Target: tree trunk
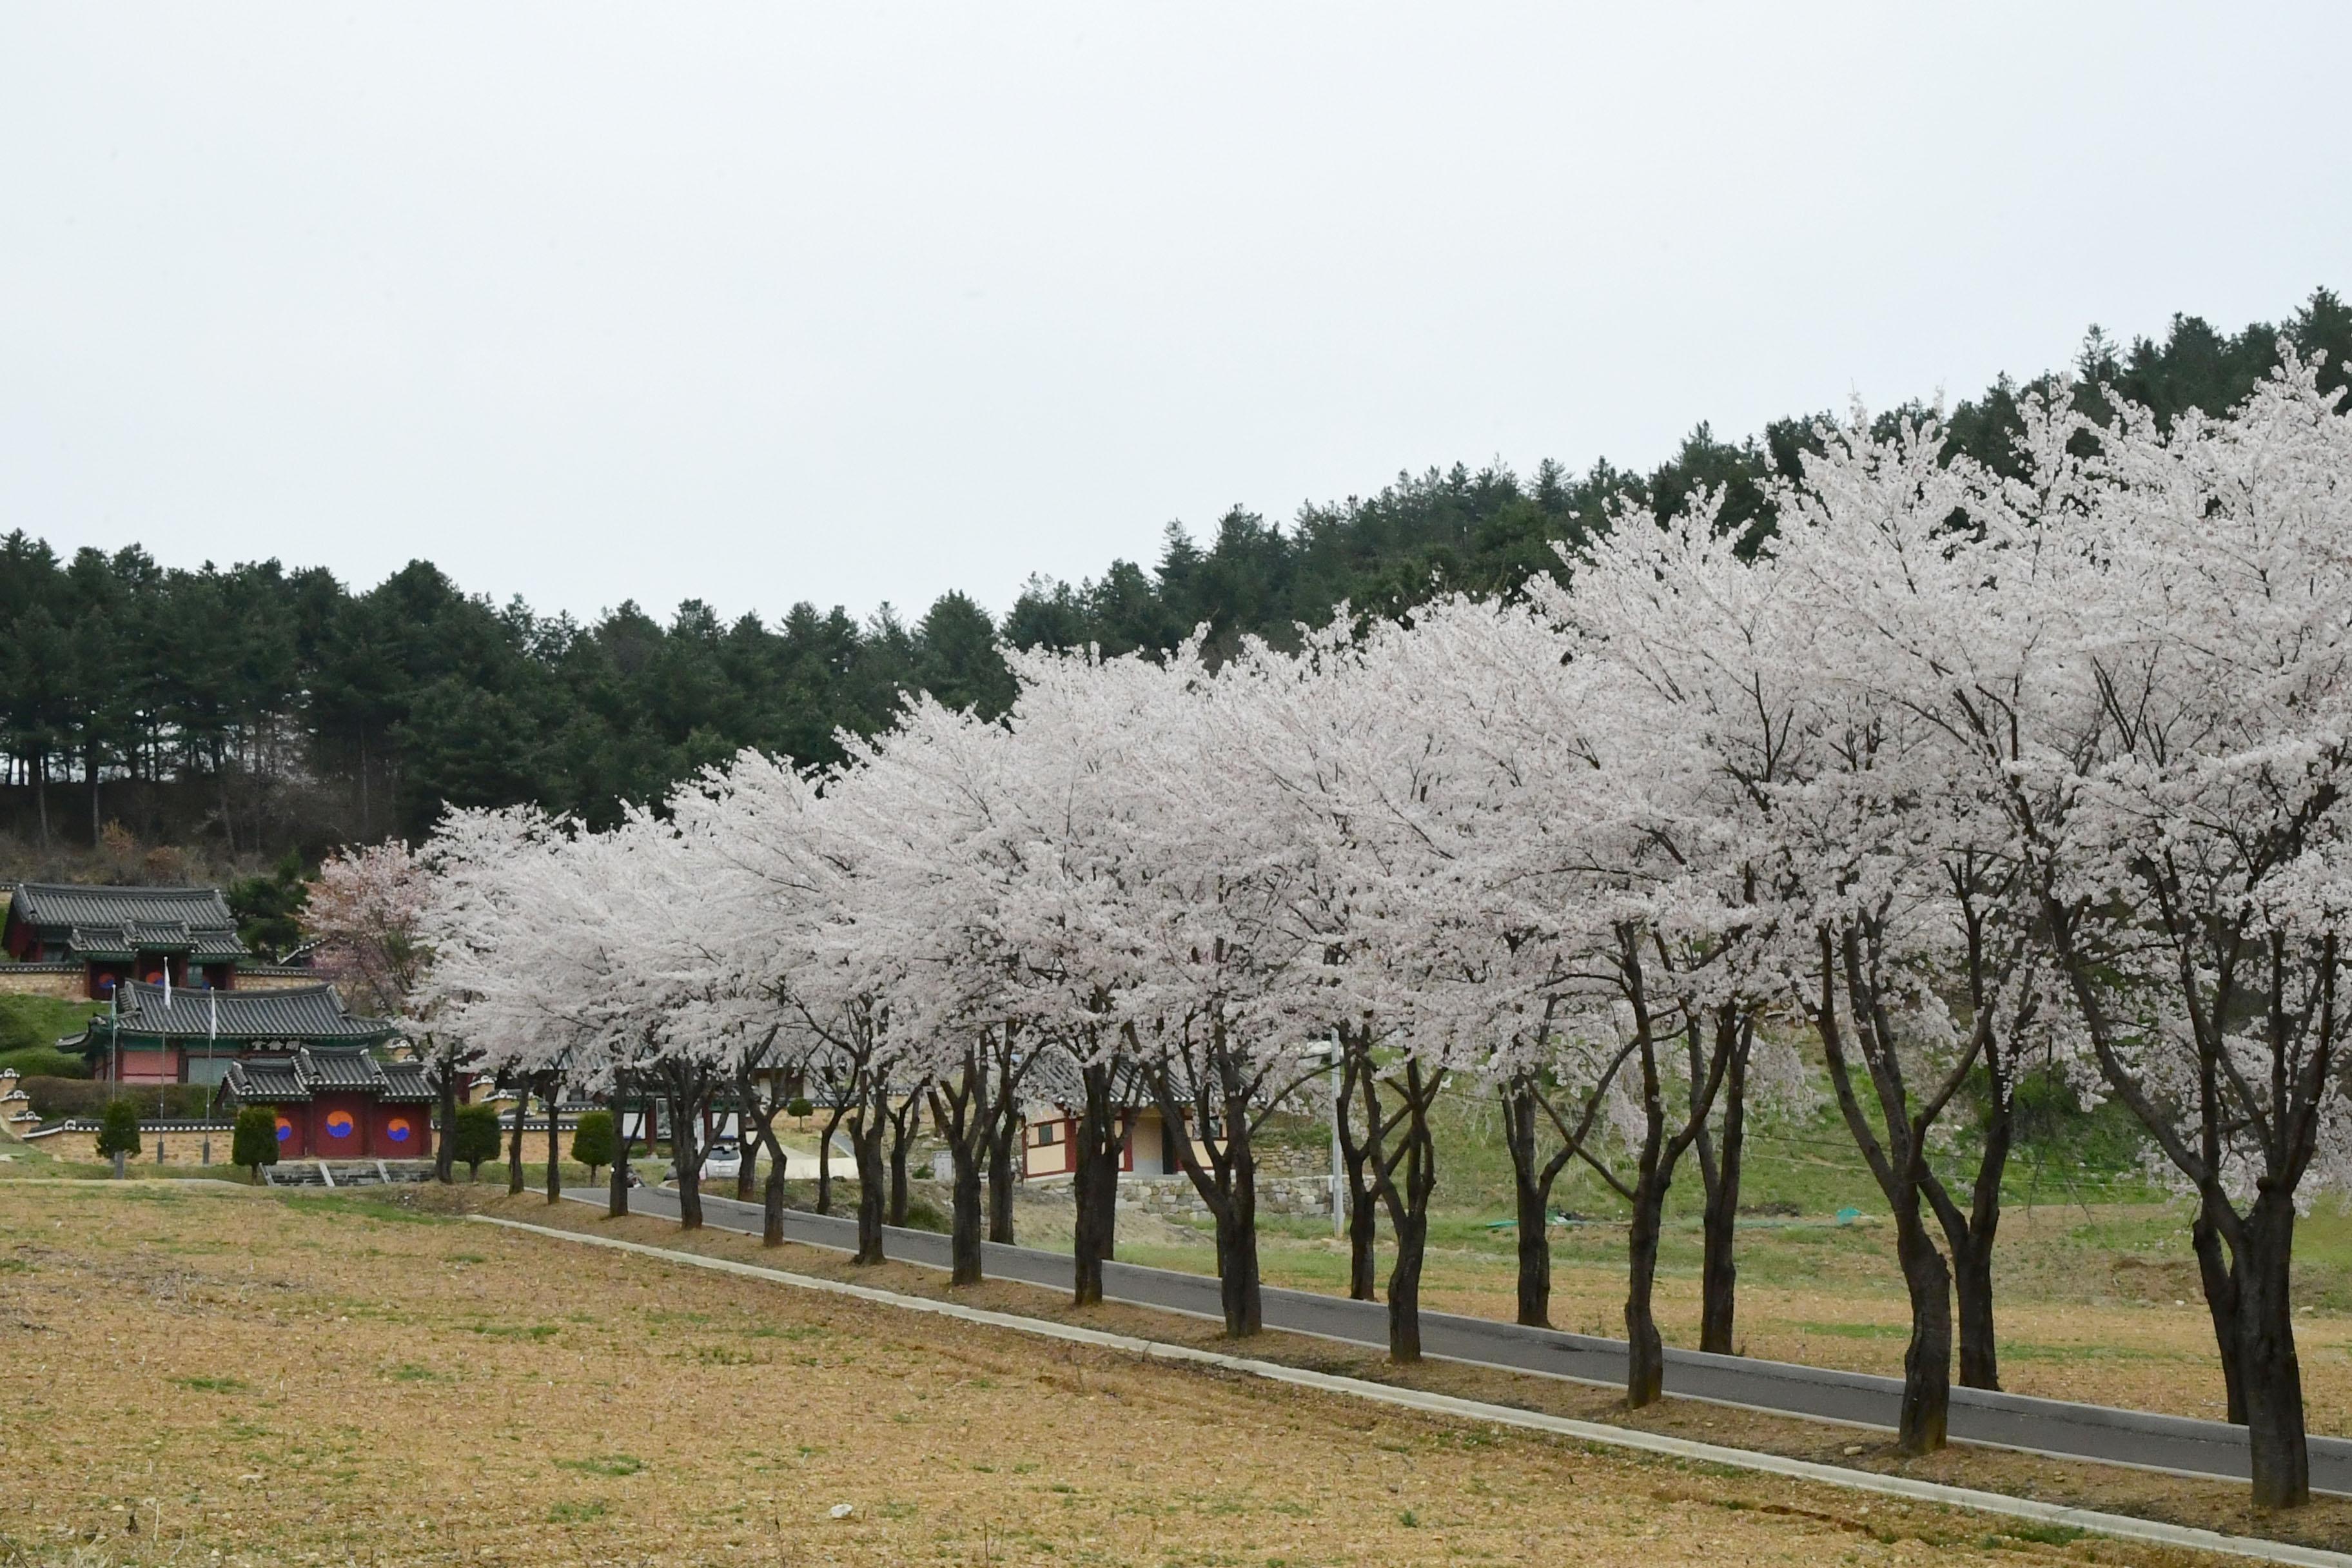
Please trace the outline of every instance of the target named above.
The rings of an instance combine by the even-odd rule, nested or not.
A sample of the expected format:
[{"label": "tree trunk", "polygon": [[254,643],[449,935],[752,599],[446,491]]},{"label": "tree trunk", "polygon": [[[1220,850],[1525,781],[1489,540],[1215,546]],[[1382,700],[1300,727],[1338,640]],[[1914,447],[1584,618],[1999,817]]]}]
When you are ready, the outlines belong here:
[{"label": "tree trunk", "polygon": [[785,1208],[784,1163],[781,1160],[772,1160],[762,1194],[762,1246],[778,1247],[783,1243],[783,1218]]},{"label": "tree trunk", "polygon": [[672,1131],[673,1162],[677,1180],[680,1230],[698,1230],[703,1227],[704,1219],[699,1184],[700,1158],[696,1142],[699,1134],[694,1106],[683,1095],[672,1095],[674,1123]]},{"label": "tree trunk", "polygon": [[1551,1268],[1547,1215],[1550,1178],[1538,1160],[1537,1111],[1532,1087],[1516,1080],[1504,1086],[1501,1096],[1506,1145],[1510,1156],[1514,1173],[1517,1288],[1517,1323],[1548,1329]]},{"label": "tree trunk", "polygon": [[546,1196],[547,1202],[552,1204],[560,1200],[562,1189],[560,1167],[560,1140],[557,1110],[561,1090],[561,1080],[551,1074],[546,1083],[545,1099],[548,1118]]},{"label": "tree trunk", "polygon": [[1391,1360],[1401,1364],[1417,1363],[1422,1357],[1422,1340],[1419,1315],[1419,1289],[1423,1268],[1427,1226],[1425,1211],[1392,1219],[1395,1256],[1389,1279],[1389,1352]]},{"label": "tree trunk", "polygon": [[1370,1301],[1376,1300],[1378,1201],[1369,1176],[1370,1149],[1354,1133],[1351,1110],[1356,1096],[1357,1073],[1370,1071],[1370,1062],[1360,1055],[1351,1055],[1343,1062],[1339,1108],[1335,1119],[1335,1134],[1339,1141],[1349,1203],[1347,1230],[1349,1251],[1349,1300]]},{"label": "tree trunk", "polygon": [[832,1171],[833,1140],[846,1112],[846,1102],[834,1106],[824,1125],[820,1140],[818,1184],[815,1212],[820,1215],[830,1215],[833,1211],[833,1186]]},{"label": "tree trunk", "polygon": [[2224,1377],[2228,1421],[2237,1425],[2248,1424],[2246,1394],[2241,1364],[2238,1323],[2238,1294],[2218,1227],[2202,1205],[2192,1226],[2192,1247],[2199,1264],[2204,1297],[2214,1331],[2218,1353]]},{"label": "tree trunk", "polygon": [[1381,1110],[1376,1081],[1369,1068],[1361,1080],[1372,1169],[1376,1174],[1378,1194],[1387,1210],[1395,1253],[1389,1283],[1390,1358],[1399,1363],[1416,1363],[1422,1356],[1418,1296],[1426,1247],[1428,1205],[1435,1177],[1434,1147],[1427,1113],[1444,1082],[1443,1072],[1426,1072],[1418,1059],[1407,1059],[1394,1089],[1401,1102],[1399,1116],[1390,1121],[1402,1123],[1402,1137],[1392,1156],[1382,1152]]},{"label": "tree trunk", "polygon": [[1998,1348],[1996,1340],[1992,1268],[1993,1255],[1992,1236],[1970,1233],[1965,1245],[1948,1237],[1952,1254],[1950,1261],[1958,1306],[1959,1385],[1993,1392],[2000,1389]]},{"label": "tree trunk", "polygon": [[1624,1316],[1628,1347],[1627,1405],[1641,1409],[1663,1398],[1663,1341],[1654,1321],[1654,1298],[1655,1275],[1667,1182],[1662,1171],[1647,1170],[1636,1183],[1631,1208],[1628,1239],[1629,1278]]},{"label": "tree trunk", "polygon": [[909,1196],[908,1165],[915,1129],[919,1120],[919,1087],[910,1094],[901,1109],[888,1117],[889,1157],[889,1179],[887,1224],[903,1228],[908,1221]]},{"label": "tree trunk", "polygon": [[1701,1326],[1698,1348],[1703,1352],[1734,1355],[1737,1294],[1736,1238],[1744,1161],[1745,1094],[1748,1052],[1744,1047],[1737,1053],[1727,1069],[1722,1089],[1724,1111],[1720,1149],[1717,1150],[1704,1135],[1696,1142],[1704,1188]]},{"label": "tree trunk", "polygon": [[1018,1108],[1008,1101],[996,1104],[988,1145],[987,1208],[987,1240],[1010,1245],[1015,1242],[1013,1205],[1016,1142],[1023,1126]]},{"label": "tree trunk", "polygon": [[1914,1330],[1906,1353],[1897,1437],[1898,1452],[1917,1457],[1940,1450],[1947,1443],[1952,1347],[1951,1284],[1949,1270],[1920,1220],[1916,1190],[1908,1205],[1897,1205],[1897,1256],[1908,1295]]},{"label": "tree trunk", "polygon": [[609,1175],[608,1200],[608,1218],[625,1217],[629,1212],[629,1181],[635,1132],[628,1120],[625,1091],[622,1076],[616,1072],[613,1102],[617,1134],[615,1158]]},{"label": "tree trunk", "polygon": [[2244,1382],[2253,1501],[2260,1508],[2296,1508],[2310,1500],[2309,1466],[2303,1393],[2290,1300],[2290,1267],[2295,1215],[2291,1194],[2264,1191],[2256,1199],[2239,1233],[2232,1272],[2236,1282],[2238,1359]]},{"label": "tree trunk", "polygon": [[1226,1337],[1237,1339],[1256,1335],[1263,1328],[1262,1275],[1255,1226],[1255,1170],[1250,1099],[1242,1072],[1220,1051],[1210,1071],[1222,1099],[1222,1150],[1211,1149],[1205,1164],[1190,1137],[1181,1136],[1184,1119],[1167,1071],[1153,1069],[1153,1092],[1163,1127],[1179,1128],[1180,1165],[1213,1217],[1221,1300]]},{"label": "tree trunk", "polygon": [[456,1052],[444,1053],[440,1064],[440,1081],[437,1087],[439,1120],[439,1136],[436,1150],[435,1180],[443,1184],[452,1184],[454,1181],[454,1131],[457,1104]]},{"label": "tree trunk", "polygon": [[1119,1145],[1112,1068],[1098,1063],[1082,1068],[1086,1103],[1079,1117],[1073,1184],[1076,1208],[1074,1234],[1074,1306],[1096,1305],[1102,1300],[1102,1263],[1112,1258],[1115,1247],[1116,1202]]},{"label": "tree trunk", "polygon": [[748,1205],[753,1199],[760,1147],[751,1135],[748,1121],[750,1111],[749,1107],[738,1107],[738,1144],[740,1151],[740,1160],[736,1180],[736,1199]]},{"label": "tree trunk", "polygon": [[[885,1261],[883,1232],[887,1184],[884,1147],[887,1118],[876,1105],[862,1105],[851,1123],[851,1136],[859,1185],[856,1222],[857,1250],[852,1261],[859,1266],[877,1265]],[[882,1097],[880,1089],[869,1091],[877,1101]]]},{"label": "tree trunk", "polygon": [[519,1087],[509,1148],[509,1195],[520,1195],[524,1190],[524,1121],[529,1096],[527,1087]]},{"label": "tree trunk", "polygon": [[950,1152],[953,1164],[950,1245],[951,1287],[980,1283],[982,1278],[982,1179],[976,1140],[959,1136],[950,1140]]}]

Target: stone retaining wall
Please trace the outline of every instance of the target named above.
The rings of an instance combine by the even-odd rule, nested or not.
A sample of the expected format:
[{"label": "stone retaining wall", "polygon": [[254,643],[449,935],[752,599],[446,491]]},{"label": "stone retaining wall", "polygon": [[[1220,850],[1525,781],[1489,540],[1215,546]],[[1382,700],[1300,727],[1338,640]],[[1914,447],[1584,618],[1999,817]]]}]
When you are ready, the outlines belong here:
[{"label": "stone retaining wall", "polygon": [[0,994],[76,1001],[85,1000],[85,970],[82,964],[0,963]]},{"label": "stone retaining wall", "polygon": [[[1119,1210],[1184,1218],[1208,1218],[1209,1211],[1190,1177],[1180,1175],[1170,1177],[1123,1177],[1118,1185],[1117,1202]],[[1331,1211],[1331,1184],[1328,1177],[1263,1176],[1256,1183],[1256,1211],[1263,1215],[1328,1215]]]}]

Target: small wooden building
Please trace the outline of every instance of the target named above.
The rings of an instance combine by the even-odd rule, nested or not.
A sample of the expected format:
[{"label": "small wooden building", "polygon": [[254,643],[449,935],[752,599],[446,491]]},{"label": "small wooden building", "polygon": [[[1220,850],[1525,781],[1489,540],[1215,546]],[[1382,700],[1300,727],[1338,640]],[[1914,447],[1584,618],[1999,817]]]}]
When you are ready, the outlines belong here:
[{"label": "small wooden building", "polygon": [[248,1105],[265,1105],[275,1109],[281,1159],[424,1159],[432,1157],[434,1090],[423,1063],[381,1061],[365,1047],[321,1047],[240,1056],[230,1062],[213,1102],[225,1119]]},{"label": "small wooden building", "polygon": [[[1075,1173],[1076,1139],[1085,1100],[1083,1081],[1076,1060],[1056,1047],[1048,1047],[1028,1066],[1024,1080],[1022,1115],[1023,1173],[1028,1178],[1052,1177]],[[1182,1169],[1179,1137],[1185,1133],[1182,1126],[1171,1128],[1137,1075],[1122,1070],[1115,1083],[1121,1174],[1141,1177],[1180,1174]],[[1209,1158],[1205,1146],[1195,1150],[1203,1163]]]}]

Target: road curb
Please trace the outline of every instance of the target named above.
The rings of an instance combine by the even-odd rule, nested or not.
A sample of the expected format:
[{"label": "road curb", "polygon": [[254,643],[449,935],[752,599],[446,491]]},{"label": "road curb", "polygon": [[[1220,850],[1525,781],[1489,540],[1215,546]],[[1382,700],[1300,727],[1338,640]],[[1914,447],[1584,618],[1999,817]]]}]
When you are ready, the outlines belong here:
[{"label": "road curb", "polygon": [[2352,1568],[2352,1554],[2012,1497],[2003,1494],[1848,1468],[1409,1389],[1234,1355],[961,1305],[621,1239],[477,1214],[473,1221],[546,1237],[632,1253],[670,1262],[1159,1361],[1212,1367],[1265,1380],[1467,1421],[1539,1432],[1593,1444],[2074,1529],[2113,1538],[2312,1568]]}]

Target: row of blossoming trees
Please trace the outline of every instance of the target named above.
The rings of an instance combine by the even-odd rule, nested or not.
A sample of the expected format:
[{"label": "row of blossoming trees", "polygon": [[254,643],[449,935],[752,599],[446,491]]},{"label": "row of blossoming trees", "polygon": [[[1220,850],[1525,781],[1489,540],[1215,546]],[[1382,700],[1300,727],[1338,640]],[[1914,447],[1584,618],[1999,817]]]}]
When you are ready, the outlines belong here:
[{"label": "row of blossoming trees", "polygon": [[1519,1183],[1522,1321],[1546,1318],[1545,1203],[1570,1163],[1588,1164],[1628,1205],[1630,1400],[1658,1398],[1664,1354],[1650,1300],[1668,1184],[1696,1167],[1705,1218],[1703,1350],[1731,1349],[1742,1132],[1760,1102],[1825,1081],[1887,1204],[1912,1314],[1899,1442],[1916,1453],[1942,1444],[1950,1381],[1998,1387],[1992,1261],[2014,1084],[2046,1070],[2127,1104],[2186,1196],[2232,1417],[2249,1426],[2258,1500],[2299,1502],[2308,1483],[2288,1275],[2297,1211],[2344,1169],[2339,943],[2347,920],[2343,788],[2352,705],[2352,426],[2293,360],[2229,419],[2083,421],[2060,405],[2036,406],[2010,475],[1951,456],[1932,422],[1832,431],[1760,559],[1738,558],[1704,500],[1676,517],[1633,517],[1513,603],[1456,599],[1225,660],[1022,657],[1017,710],[991,724],[924,702],[831,773],[749,752],[605,834],[523,810],[454,814],[431,846],[422,936],[436,960],[401,1000],[443,1057],[665,1104],[687,1225],[699,1223],[696,1130],[714,1096],[735,1100],[769,1161],[769,1237],[781,1236],[779,1084],[811,1083],[841,1108],[859,1176],[861,1258],[881,1257],[886,1138],[914,1103],[952,1152],[954,1279],[979,1279],[983,1235],[1009,1239],[1013,1141],[1024,1074],[1053,1057],[1082,1088],[1075,1284],[1091,1300],[1112,1247],[1118,1107],[1140,1093],[1211,1137],[1181,1154],[1213,1218],[1227,1330],[1259,1326],[1253,1139],[1274,1110],[1337,1095],[1360,1295],[1371,1295],[1373,1226],[1386,1218],[1392,1354],[1418,1354],[1418,1279],[1437,1170],[1430,1114],[1444,1086],[1474,1081],[1496,1099]]}]

